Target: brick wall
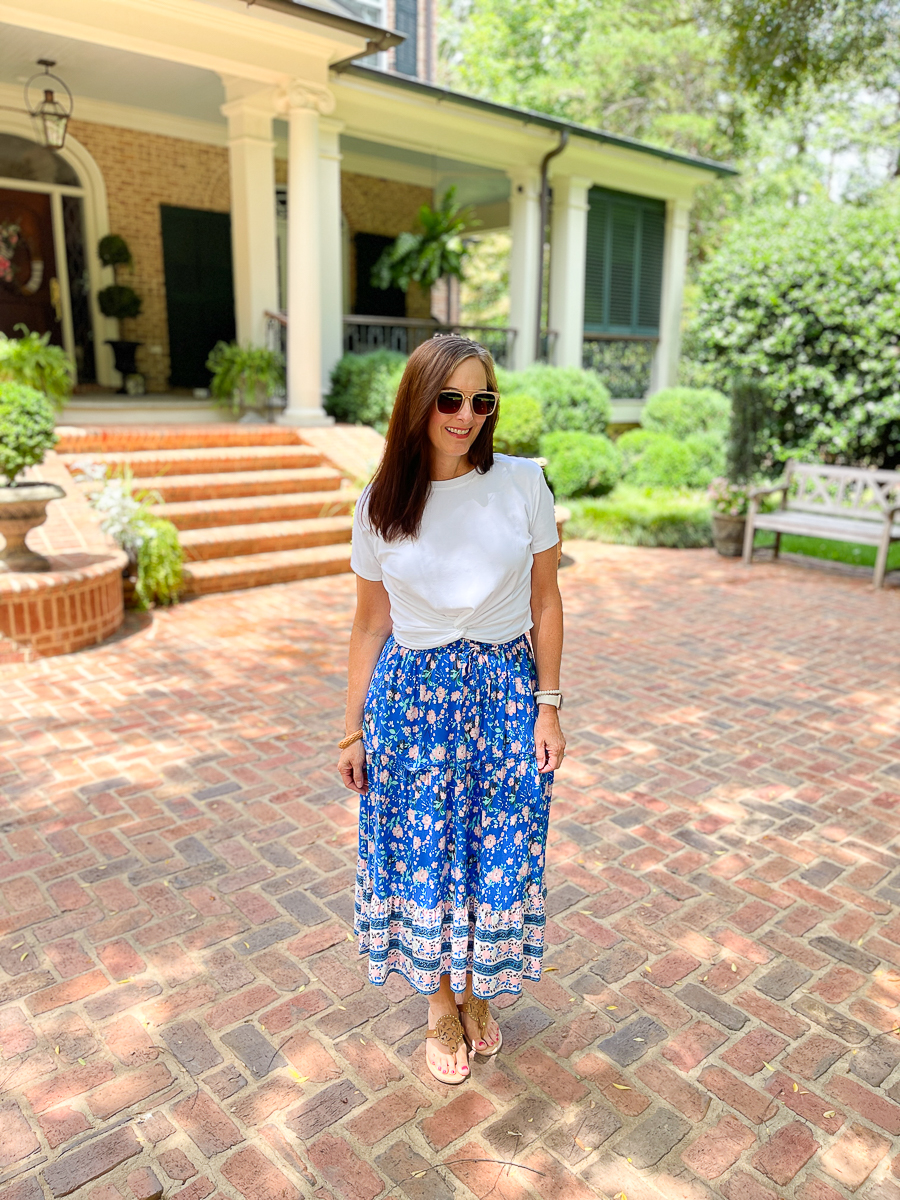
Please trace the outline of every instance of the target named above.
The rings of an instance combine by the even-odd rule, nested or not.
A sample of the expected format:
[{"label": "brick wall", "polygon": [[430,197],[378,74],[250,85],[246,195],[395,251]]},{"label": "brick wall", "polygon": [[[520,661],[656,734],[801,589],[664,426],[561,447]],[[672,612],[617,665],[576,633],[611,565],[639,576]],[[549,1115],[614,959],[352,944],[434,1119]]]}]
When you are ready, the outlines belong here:
[{"label": "brick wall", "polygon": [[134,258],[134,271],[120,270],[120,281],[133,287],[141,297],[144,306],[138,318],[121,322],[122,337],[145,343],[138,351],[138,368],[146,377],[148,391],[164,391],[168,389],[169,349],[160,219],[160,204],[224,212],[230,211],[230,197],[227,149],[180,139],[75,120],[71,124],[72,135],[93,155],[106,181],[111,231],[125,237]]},{"label": "brick wall", "polygon": [[[348,223],[350,235],[350,307],[353,307],[356,273],[353,235],[359,231],[395,237],[404,230],[411,230],[416,226],[418,211],[422,204],[433,204],[433,190],[424,187],[342,171],[341,186],[343,213]],[[409,290],[407,300],[407,315],[411,317],[429,317],[431,312],[430,294],[414,283]]]}]

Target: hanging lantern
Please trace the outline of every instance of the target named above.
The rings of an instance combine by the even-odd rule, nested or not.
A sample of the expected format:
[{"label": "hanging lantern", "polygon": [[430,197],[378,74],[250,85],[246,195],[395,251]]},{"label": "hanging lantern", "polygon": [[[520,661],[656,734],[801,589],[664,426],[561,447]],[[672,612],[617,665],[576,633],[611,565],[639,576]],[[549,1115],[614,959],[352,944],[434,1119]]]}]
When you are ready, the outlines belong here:
[{"label": "hanging lantern", "polygon": [[[73,99],[71,91],[62,79],[51,73],[50,68],[57,64],[52,60],[40,59],[37,63],[45,69],[31,77],[25,87],[25,105],[37,128],[46,147],[57,150],[64,146],[68,123],[73,109]],[[29,99],[29,89],[41,87],[43,91],[43,98],[33,107]],[[54,88],[47,85],[53,80],[64,90],[68,103],[56,99]]]}]

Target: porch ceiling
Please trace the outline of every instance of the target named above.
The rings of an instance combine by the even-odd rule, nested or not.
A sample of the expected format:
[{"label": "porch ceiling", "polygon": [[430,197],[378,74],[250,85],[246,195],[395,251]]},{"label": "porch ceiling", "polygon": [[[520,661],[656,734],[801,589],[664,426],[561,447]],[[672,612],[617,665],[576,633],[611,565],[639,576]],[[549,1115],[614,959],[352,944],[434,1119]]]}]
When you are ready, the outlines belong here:
[{"label": "porch ceiling", "polygon": [[21,86],[37,69],[36,60],[44,57],[57,60],[56,70],[72,90],[75,100],[75,117],[83,116],[78,107],[79,98],[116,104],[226,125],[218,107],[225,101],[224,88],[218,75],[212,71],[20,26],[0,24],[0,84]]},{"label": "porch ceiling", "polygon": [[509,179],[505,172],[476,164],[380,142],[375,142],[348,135],[341,135],[342,168],[347,171],[416,184],[430,188],[440,195],[452,186],[456,186],[458,199],[462,204],[479,207],[496,205],[509,201]]}]

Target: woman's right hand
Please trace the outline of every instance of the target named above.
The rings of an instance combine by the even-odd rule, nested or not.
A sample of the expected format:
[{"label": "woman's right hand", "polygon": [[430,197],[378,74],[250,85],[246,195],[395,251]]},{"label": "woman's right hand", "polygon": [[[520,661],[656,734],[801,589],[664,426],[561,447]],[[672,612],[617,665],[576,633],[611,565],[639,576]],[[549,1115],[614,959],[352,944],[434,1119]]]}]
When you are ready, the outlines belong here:
[{"label": "woman's right hand", "polygon": [[365,750],[362,740],[358,740],[342,751],[338,763],[338,769],[344,786],[358,793],[363,793],[367,791],[366,761]]}]

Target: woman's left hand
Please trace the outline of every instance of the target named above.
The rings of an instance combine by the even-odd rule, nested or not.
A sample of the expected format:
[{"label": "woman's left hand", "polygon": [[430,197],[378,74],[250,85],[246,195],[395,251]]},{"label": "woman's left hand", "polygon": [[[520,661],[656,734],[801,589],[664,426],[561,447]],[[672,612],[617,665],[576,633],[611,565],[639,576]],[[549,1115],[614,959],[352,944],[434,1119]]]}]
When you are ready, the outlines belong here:
[{"label": "woman's left hand", "polygon": [[566,740],[560,726],[558,711],[555,707],[548,705],[539,705],[538,716],[535,725],[535,749],[539,773],[548,773],[558,769],[564,757],[566,744]]}]

